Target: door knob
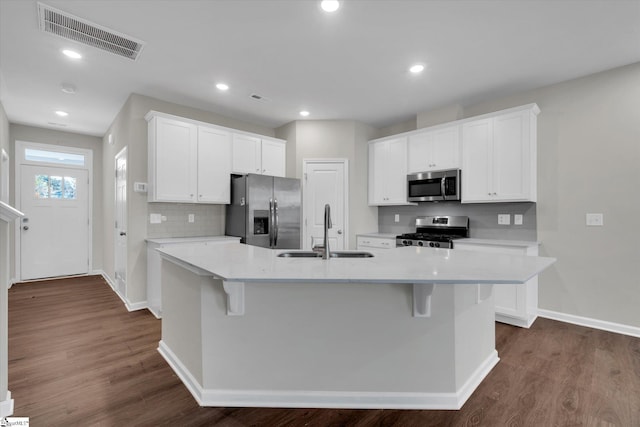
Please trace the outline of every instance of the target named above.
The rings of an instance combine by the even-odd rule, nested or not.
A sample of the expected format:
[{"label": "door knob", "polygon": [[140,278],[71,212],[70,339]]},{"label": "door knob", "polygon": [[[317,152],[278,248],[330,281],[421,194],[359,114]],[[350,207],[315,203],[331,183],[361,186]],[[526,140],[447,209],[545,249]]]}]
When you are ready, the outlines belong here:
[{"label": "door knob", "polygon": [[23,230],[25,230],[25,231],[29,229],[29,226],[23,226]]},{"label": "door knob", "polygon": [[341,235],[342,234],[342,230],[337,230],[337,234]]},{"label": "door knob", "polygon": [[126,232],[122,231],[118,234],[120,234],[120,236],[126,236]]}]

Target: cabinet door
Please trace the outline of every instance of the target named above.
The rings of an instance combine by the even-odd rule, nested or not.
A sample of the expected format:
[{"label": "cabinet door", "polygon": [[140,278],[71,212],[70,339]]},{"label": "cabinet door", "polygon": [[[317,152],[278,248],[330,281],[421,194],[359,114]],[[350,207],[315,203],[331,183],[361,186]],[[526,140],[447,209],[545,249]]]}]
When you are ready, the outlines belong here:
[{"label": "cabinet door", "polygon": [[432,157],[433,132],[422,132],[408,137],[408,158],[407,173],[415,173],[424,172],[432,169],[433,160]]},{"label": "cabinet door", "polygon": [[407,137],[402,138],[387,140],[387,149],[385,161],[386,167],[385,178],[387,203],[392,204],[407,204]]},{"label": "cabinet door", "polygon": [[286,143],[279,141],[274,141],[266,139],[263,139],[261,148],[262,160],[261,158],[262,169],[261,174],[283,177],[285,177],[286,153]]},{"label": "cabinet door", "polygon": [[495,117],[493,127],[493,185],[496,198],[502,201],[520,201],[529,199],[530,175],[530,169],[528,115],[526,111]]},{"label": "cabinet door", "polygon": [[198,193],[197,201],[203,203],[217,203],[226,204],[230,202],[230,180],[232,156],[232,143],[230,133],[222,130],[199,126],[198,131],[197,169],[198,175]]},{"label": "cabinet door", "polygon": [[369,144],[369,205],[380,205],[386,202],[385,198],[386,164],[385,160],[386,152],[386,141]]},{"label": "cabinet door", "polygon": [[233,134],[233,156],[232,169],[233,173],[241,174],[254,173],[261,173],[261,142],[260,138],[237,134]]},{"label": "cabinet door", "polygon": [[395,238],[373,237],[357,236],[356,242],[358,250],[364,250],[370,248],[384,249],[388,249],[395,248],[396,246]]},{"label": "cabinet door", "polygon": [[493,119],[489,118],[470,122],[464,124],[462,130],[463,151],[462,162],[462,202],[472,202],[493,201],[494,197],[492,189],[492,149],[493,127]]},{"label": "cabinet door", "polygon": [[149,142],[155,145],[154,159],[155,163],[154,201],[179,202],[196,202],[196,191],[197,171],[196,167],[197,149],[197,126],[179,121],[158,117],[156,120],[155,141]]},{"label": "cabinet door", "polygon": [[381,141],[369,144],[369,205],[398,205],[407,204],[407,137],[402,137],[389,140]]},{"label": "cabinet door", "polygon": [[448,128],[440,129],[433,131],[431,146],[431,161],[430,165],[431,169],[436,170],[456,169],[460,167],[460,126],[455,126]]}]

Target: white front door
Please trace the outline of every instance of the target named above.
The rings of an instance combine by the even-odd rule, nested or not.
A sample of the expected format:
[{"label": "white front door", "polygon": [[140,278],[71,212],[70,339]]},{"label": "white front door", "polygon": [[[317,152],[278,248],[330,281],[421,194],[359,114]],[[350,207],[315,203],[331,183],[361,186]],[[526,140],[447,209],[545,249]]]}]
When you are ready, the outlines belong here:
[{"label": "white front door", "polygon": [[127,264],[127,164],[127,149],[126,147],[115,156],[115,171],[116,177],[115,200],[115,245],[114,264],[116,287],[116,291],[124,298],[126,298]]},{"label": "white front door", "polygon": [[348,175],[347,160],[339,159],[335,160],[304,160],[303,201],[303,210],[304,222],[303,249],[310,250],[314,245],[323,244],[324,228],[324,205],[329,203],[331,210],[332,227],[329,231],[329,245],[331,250],[343,250],[347,248],[347,238],[346,234],[348,206],[347,195]]},{"label": "white front door", "polygon": [[89,196],[88,171],[83,169],[66,168],[49,166],[21,165],[21,177],[20,206],[25,215],[20,221],[20,274],[21,280],[27,280],[68,275],[85,274],[89,273],[89,229],[88,204]]}]

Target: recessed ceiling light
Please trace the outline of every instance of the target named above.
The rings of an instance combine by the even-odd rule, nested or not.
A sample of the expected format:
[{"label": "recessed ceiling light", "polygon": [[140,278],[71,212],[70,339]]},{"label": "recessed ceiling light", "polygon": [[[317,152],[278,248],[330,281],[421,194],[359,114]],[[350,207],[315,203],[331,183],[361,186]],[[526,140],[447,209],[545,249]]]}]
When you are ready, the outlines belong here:
[{"label": "recessed ceiling light", "polygon": [[219,83],[215,85],[218,90],[224,91],[226,91],[230,88],[229,87],[227,84],[223,83]]},{"label": "recessed ceiling light", "polygon": [[55,114],[61,117],[65,117],[68,116],[68,113],[64,111],[59,110],[55,112]]},{"label": "recessed ceiling light", "polygon": [[304,117],[306,117],[310,115],[310,112],[305,110],[302,111],[301,110],[299,114]]},{"label": "recessed ceiling light", "polygon": [[63,83],[61,86],[62,93],[63,92],[69,94],[74,94],[76,93],[76,89],[74,85],[67,83]]},{"label": "recessed ceiling light", "polygon": [[419,73],[423,71],[425,67],[423,64],[416,64],[412,66],[409,69],[410,72],[415,74]]},{"label": "recessed ceiling light", "polygon": [[63,54],[70,58],[75,59],[81,59],[82,57],[82,55],[75,51],[66,49],[62,51]]},{"label": "recessed ceiling light", "polygon": [[322,9],[326,12],[333,12],[337,11],[340,6],[340,2],[337,0],[323,0],[320,5]]}]

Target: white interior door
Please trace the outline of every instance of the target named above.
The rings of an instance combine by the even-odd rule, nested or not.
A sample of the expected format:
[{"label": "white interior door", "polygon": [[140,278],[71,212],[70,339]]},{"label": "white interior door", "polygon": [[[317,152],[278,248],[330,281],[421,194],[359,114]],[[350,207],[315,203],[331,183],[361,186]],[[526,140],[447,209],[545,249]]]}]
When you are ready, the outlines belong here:
[{"label": "white interior door", "polygon": [[25,215],[20,222],[20,276],[22,280],[81,274],[87,274],[89,270],[89,228],[88,205],[89,195],[88,170],[48,166],[21,165],[21,177],[20,206]]},{"label": "white interior door", "polygon": [[116,291],[124,298],[126,298],[127,266],[127,165],[127,149],[126,147],[115,156],[115,171],[116,177],[115,200],[115,235],[114,239],[115,245],[114,264],[116,287]]},{"label": "white interior door", "polygon": [[347,239],[346,234],[348,205],[347,198],[347,160],[304,160],[303,205],[304,226],[303,249],[310,250],[314,245],[323,244],[324,228],[324,204],[329,204],[331,208],[332,227],[329,231],[329,243],[331,250],[343,250],[347,248]]}]

